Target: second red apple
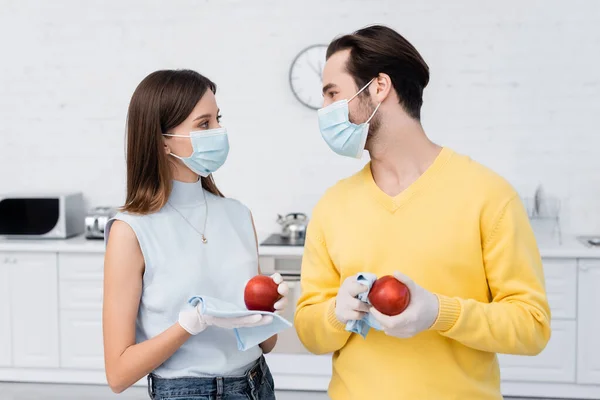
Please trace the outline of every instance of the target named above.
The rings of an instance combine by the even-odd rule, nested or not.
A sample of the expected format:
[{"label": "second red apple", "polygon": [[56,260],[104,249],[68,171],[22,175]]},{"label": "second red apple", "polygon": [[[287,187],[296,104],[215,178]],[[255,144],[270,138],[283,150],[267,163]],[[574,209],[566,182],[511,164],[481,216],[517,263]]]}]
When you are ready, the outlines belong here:
[{"label": "second red apple", "polygon": [[403,312],[407,307],[410,301],[410,292],[407,286],[392,276],[388,275],[375,280],[369,292],[368,298],[370,303],[381,313],[390,316],[398,315]]}]

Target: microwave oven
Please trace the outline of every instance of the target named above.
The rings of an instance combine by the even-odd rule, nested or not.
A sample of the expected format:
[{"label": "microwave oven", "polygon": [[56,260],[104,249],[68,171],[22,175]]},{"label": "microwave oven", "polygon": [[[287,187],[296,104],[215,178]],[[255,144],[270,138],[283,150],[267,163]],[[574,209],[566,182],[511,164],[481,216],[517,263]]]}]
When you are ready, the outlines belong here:
[{"label": "microwave oven", "polygon": [[85,227],[85,210],[82,192],[49,195],[44,194],[34,195],[30,194],[18,195],[0,195],[0,238],[11,239],[63,239],[82,234]]}]

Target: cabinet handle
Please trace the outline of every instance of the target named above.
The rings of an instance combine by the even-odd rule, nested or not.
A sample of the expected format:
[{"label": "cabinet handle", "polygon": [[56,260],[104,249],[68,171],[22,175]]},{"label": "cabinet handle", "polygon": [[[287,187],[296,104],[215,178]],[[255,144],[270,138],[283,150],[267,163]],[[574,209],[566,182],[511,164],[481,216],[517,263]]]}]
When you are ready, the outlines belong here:
[{"label": "cabinet handle", "polygon": [[3,261],[4,264],[8,264],[9,262],[9,258],[7,257],[5,257]]}]

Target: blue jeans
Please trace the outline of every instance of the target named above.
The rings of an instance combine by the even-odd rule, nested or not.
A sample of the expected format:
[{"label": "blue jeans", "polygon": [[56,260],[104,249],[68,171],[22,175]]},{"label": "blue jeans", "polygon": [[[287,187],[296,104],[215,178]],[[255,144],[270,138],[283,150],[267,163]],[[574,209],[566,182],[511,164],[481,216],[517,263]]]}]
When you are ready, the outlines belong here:
[{"label": "blue jeans", "polygon": [[157,377],[153,374],[148,375],[148,389],[151,400],[244,400],[275,400],[273,378],[264,358],[262,356],[253,367],[249,369],[244,376],[236,377],[212,377],[208,378],[186,377],[169,379]]}]

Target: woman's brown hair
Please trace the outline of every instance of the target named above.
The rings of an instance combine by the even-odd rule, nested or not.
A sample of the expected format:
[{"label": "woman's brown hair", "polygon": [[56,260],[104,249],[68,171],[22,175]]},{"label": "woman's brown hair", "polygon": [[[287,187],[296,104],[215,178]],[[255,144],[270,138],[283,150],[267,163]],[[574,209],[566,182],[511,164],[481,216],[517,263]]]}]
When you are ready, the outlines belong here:
[{"label": "woman's brown hair", "polygon": [[[188,70],[161,70],[149,74],[136,88],[129,105],[127,120],[127,192],[125,205],[121,207],[123,211],[139,214],[148,214],[158,211],[166,204],[172,189],[172,171],[169,165],[170,160],[164,150],[163,134],[179,125],[188,117],[208,89],[216,94],[216,85],[207,78],[194,71]],[[204,189],[215,195],[223,197],[216,185],[211,174],[208,178],[201,177],[201,183]]]}]

